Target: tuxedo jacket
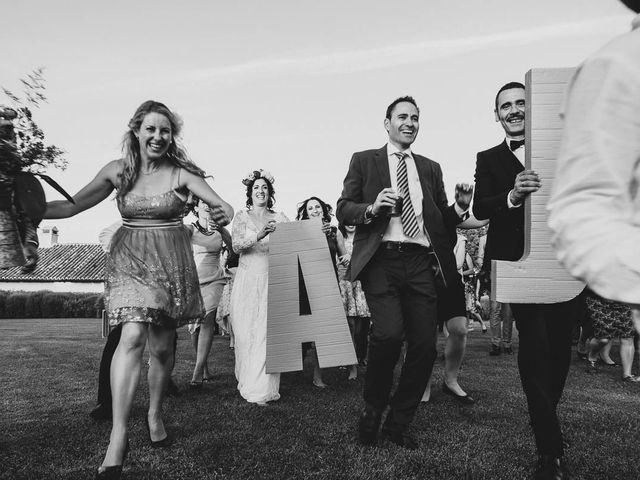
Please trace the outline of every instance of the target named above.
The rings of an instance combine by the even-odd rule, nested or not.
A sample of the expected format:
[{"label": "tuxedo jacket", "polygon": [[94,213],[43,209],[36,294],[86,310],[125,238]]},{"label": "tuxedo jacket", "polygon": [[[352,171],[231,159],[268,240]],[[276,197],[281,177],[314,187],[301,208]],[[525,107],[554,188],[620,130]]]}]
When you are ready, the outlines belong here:
[{"label": "tuxedo jacket", "polygon": [[[386,145],[379,149],[360,152],[353,154],[347,175],[344,180],[342,193],[337,205],[336,213],[338,220],[347,225],[356,225],[351,262],[351,278],[354,282],[365,269],[367,265],[379,247],[390,220],[388,216],[374,217],[370,223],[365,223],[364,213],[368,205],[373,204],[382,189],[392,187]],[[436,255],[440,271],[445,284],[452,285],[457,279],[456,263],[453,254],[453,245],[456,237],[455,226],[463,220],[457,214],[453,204],[448,206],[440,165],[436,162],[412,152],[421,185],[423,198],[422,205],[424,225],[429,239]]]},{"label": "tuxedo jacket", "polygon": [[473,210],[474,215],[478,220],[489,219],[490,223],[488,228],[483,267],[490,269],[491,259],[516,261],[521,258],[524,248],[524,206],[509,209],[507,203],[507,197],[514,185],[516,175],[523,170],[523,166],[507,145],[506,140],[502,143],[488,150],[477,153],[475,176],[475,190]]}]

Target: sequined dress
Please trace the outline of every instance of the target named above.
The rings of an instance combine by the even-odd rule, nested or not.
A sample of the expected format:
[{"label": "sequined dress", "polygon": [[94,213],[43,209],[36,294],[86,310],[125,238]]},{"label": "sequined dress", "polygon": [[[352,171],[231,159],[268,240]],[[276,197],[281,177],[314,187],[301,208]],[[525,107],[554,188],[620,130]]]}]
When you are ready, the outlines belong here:
[{"label": "sequined dress", "polygon": [[[269,236],[257,241],[257,235],[261,228],[254,223],[246,210],[239,209],[234,220],[232,234],[233,250],[239,254],[239,263],[231,293],[230,319],[235,338],[235,372],[238,383],[238,389],[243,398],[250,402],[265,402],[279,399],[280,374],[266,374],[267,301],[268,297],[268,262]],[[283,213],[277,213],[272,216],[277,223],[289,221]]]},{"label": "sequined dress", "polygon": [[144,196],[131,192],[117,202],[124,224],[113,235],[107,260],[105,287],[105,304],[110,324],[115,325],[124,322],[145,322],[168,328],[177,328],[189,323],[199,323],[204,316],[204,311],[197,273],[193,257],[189,233],[182,221],[185,202],[174,189],[161,194]]}]

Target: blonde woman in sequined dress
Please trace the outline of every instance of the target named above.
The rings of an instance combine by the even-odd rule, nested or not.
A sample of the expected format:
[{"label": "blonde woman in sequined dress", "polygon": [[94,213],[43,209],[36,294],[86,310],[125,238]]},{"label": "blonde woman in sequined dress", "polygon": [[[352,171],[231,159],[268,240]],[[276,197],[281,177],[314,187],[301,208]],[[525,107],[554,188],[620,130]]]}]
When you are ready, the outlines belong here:
[{"label": "blonde woman in sequined dress", "polygon": [[111,325],[123,324],[122,335],[111,365],[112,402],[113,424],[106,454],[95,478],[119,479],[128,449],[128,420],[140,375],[144,348],[148,341],[151,360],[148,376],[150,403],[146,421],[150,443],[155,447],[168,446],[168,437],[161,415],[162,402],[173,363],[173,343],[176,327],[199,321],[205,315],[188,232],[182,221],[189,191],[210,205],[212,218],[220,225],[228,224],[234,212],[204,181],[204,172],[191,162],[176,141],[182,127],[179,118],[160,102],[146,101],[136,110],[123,141],[123,158],[109,163],[99,171],[96,177],[74,196],[74,203],[63,201],[48,202],[45,218],[68,218],[90,208],[104,200],[116,189],[117,204],[124,224],[113,236],[107,261],[105,291],[105,305]]}]

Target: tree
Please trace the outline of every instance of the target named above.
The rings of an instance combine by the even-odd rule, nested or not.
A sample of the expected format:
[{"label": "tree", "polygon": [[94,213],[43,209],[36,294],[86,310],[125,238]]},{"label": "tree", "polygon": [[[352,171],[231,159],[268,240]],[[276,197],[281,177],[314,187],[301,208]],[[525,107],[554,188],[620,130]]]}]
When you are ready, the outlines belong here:
[{"label": "tree", "polygon": [[2,86],[3,92],[9,99],[17,114],[17,118],[13,121],[15,130],[15,142],[20,170],[36,173],[43,173],[50,167],[58,168],[64,170],[67,165],[67,161],[64,157],[65,151],[54,145],[46,145],[44,133],[33,119],[32,109],[39,108],[43,102],[47,101],[45,94],[45,82],[43,74],[44,70],[41,66],[20,80],[23,92],[20,96]]},{"label": "tree", "polygon": [[[39,68],[20,80],[23,88],[22,97],[3,87],[3,91],[13,105],[13,109],[0,105],[0,227],[0,257],[3,261],[2,268],[23,264],[22,272],[30,272],[35,269],[38,258],[37,249],[38,245],[37,227],[46,210],[46,202],[43,189],[34,174],[40,177],[73,202],[72,198],[54,181],[42,173],[49,167],[65,169],[67,165],[63,150],[54,145],[45,145],[44,133],[33,119],[32,108],[38,108],[42,102],[46,102],[43,68]],[[24,256],[20,253],[20,247]]]}]

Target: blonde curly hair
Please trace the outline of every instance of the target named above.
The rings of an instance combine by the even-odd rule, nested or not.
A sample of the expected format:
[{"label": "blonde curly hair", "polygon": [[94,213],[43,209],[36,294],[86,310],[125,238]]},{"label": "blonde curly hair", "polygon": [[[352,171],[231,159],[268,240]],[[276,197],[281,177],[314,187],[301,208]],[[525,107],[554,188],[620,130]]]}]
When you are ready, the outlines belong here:
[{"label": "blonde curly hair", "polygon": [[172,139],[166,157],[169,162],[177,167],[182,168],[201,177],[205,177],[205,172],[192,162],[184,149],[178,142],[182,126],[182,121],[180,117],[169,109],[166,105],[156,101],[148,100],[141,104],[135,112],[128,124],[129,130],[125,133],[122,143],[123,159],[122,157],[123,167],[118,176],[117,198],[122,198],[130,192],[138,178],[141,161],[139,140],[136,135],[145,117],[150,113],[157,113],[166,117],[171,126]]}]

